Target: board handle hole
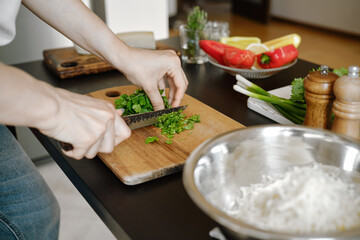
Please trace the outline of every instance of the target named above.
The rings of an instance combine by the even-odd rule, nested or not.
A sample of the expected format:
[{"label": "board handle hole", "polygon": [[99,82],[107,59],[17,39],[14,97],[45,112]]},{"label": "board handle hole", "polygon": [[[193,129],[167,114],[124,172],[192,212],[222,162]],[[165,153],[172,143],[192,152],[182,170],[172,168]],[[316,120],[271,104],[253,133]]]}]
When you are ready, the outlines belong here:
[{"label": "board handle hole", "polygon": [[118,91],[108,91],[104,94],[108,97],[116,97],[120,96],[120,92]]},{"label": "board handle hole", "polygon": [[72,61],[73,62],[65,62],[61,63],[61,67],[67,68],[68,67],[74,67],[78,65],[80,63],[76,62]]}]

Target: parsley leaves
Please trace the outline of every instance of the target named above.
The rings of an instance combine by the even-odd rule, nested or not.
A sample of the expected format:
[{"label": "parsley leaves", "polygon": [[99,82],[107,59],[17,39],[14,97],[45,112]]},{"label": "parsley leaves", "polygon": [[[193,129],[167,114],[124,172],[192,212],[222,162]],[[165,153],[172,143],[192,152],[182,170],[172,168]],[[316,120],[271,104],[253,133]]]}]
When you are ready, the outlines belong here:
[{"label": "parsley leaves", "polygon": [[146,144],[152,143],[156,141],[156,142],[160,142],[159,141],[158,137],[154,136],[152,137],[148,137],[145,141]]},{"label": "parsley leaves", "polygon": [[[154,111],[153,107],[149,98],[145,92],[145,91],[141,89],[137,89],[134,93],[129,96],[129,95],[125,94],[121,95],[118,99],[115,100],[115,108],[118,109],[122,108],[124,111],[123,116],[148,112],[150,111]],[[171,107],[166,97],[162,96],[164,103],[165,108],[169,108]],[[161,90],[159,90],[160,94],[162,95],[164,91],[162,88]]]},{"label": "parsley leaves", "polygon": [[292,86],[291,91],[291,95],[290,99],[294,101],[304,103],[306,102],[304,94],[305,94],[305,89],[303,84],[304,82],[304,78],[294,78],[294,79],[291,83]]},{"label": "parsley leaves", "polygon": [[[167,139],[164,143],[171,144],[175,134],[179,134],[183,131],[193,129],[195,123],[200,123],[200,115],[194,115],[188,118],[185,114],[182,113],[182,110],[163,115],[158,118],[158,123],[153,126],[160,128],[162,135],[166,135]],[[149,112],[154,110],[149,98],[145,92],[145,91],[141,89],[137,89],[134,93],[130,95],[124,94],[115,100],[115,108],[118,109],[122,108],[124,111],[123,116],[129,115]],[[147,144],[156,142],[160,142],[157,136],[153,136],[146,138],[145,143]],[[170,104],[165,96],[162,96],[165,108],[171,108]],[[161,95],[163,94],[164,90],[159,90]]]}]

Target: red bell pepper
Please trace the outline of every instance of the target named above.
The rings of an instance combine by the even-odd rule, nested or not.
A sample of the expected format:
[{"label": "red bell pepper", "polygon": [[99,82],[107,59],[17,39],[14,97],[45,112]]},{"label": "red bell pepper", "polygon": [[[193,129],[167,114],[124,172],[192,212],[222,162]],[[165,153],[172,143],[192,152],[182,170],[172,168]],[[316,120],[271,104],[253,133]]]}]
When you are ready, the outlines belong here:
[{"label": "red bell pepper", "polygon": [[277,68],[289,63],[294,60],[298,57],[298,51],[296,47],[292,44],[291,44],[283,47],[282,47],[263,53],[257,55],[257,62],[259,66],[265,69],[273,68]]},{"label": "red bell pepper", "polygon": [[209,40],[200,40],[199,43],[200,46],[203,50],[204,51],[213,58],[220,64],[225,65],[223,59],[225,48],[235,48],[217,41]]},{"label": "red bell pepper", "polygon": [[253,65],[255,61],[255,55],[252,51],[235,48],[226,48],[224,52],[224,57],[223,57],[225,65],[232,67],[250,69]]}]

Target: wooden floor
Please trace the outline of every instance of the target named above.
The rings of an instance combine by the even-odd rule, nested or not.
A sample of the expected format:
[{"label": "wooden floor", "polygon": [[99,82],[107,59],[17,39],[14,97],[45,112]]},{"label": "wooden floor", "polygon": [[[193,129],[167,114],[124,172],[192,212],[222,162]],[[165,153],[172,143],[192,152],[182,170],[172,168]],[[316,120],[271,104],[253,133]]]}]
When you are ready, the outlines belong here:
[{"label": "wooden floor", "polygon": [[[208,13],[208,20],[219,20],[229,22],[230,30],[230,36],[255,36],[260,38],[262,42],[264,42],[278,37],[292,33],[300,34],[302,41],[298,49],[300,58],[317,64],[326,64],[333,68],[347,67],[351,65],[356,65],[360,66],[360,37],[352,36],[322,29],[277,19],[272,19],[269,24],[265,25],[231,13],[230,8],[224,6],[204,8]],[[171,35],[175,35],[179,33],[175,30],[170,31]]]}]

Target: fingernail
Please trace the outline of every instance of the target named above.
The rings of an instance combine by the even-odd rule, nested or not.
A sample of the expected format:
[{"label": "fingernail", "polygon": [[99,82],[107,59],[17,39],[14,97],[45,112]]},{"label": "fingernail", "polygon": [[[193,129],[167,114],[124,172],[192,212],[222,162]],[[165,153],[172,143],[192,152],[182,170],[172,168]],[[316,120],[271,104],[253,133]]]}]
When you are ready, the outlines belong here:
[{"label": "fingernail", "polygon": [[119,108],[121,109],[116,109],[117,112],[121,115],[124,113],[125,109],[123,108]]}]

